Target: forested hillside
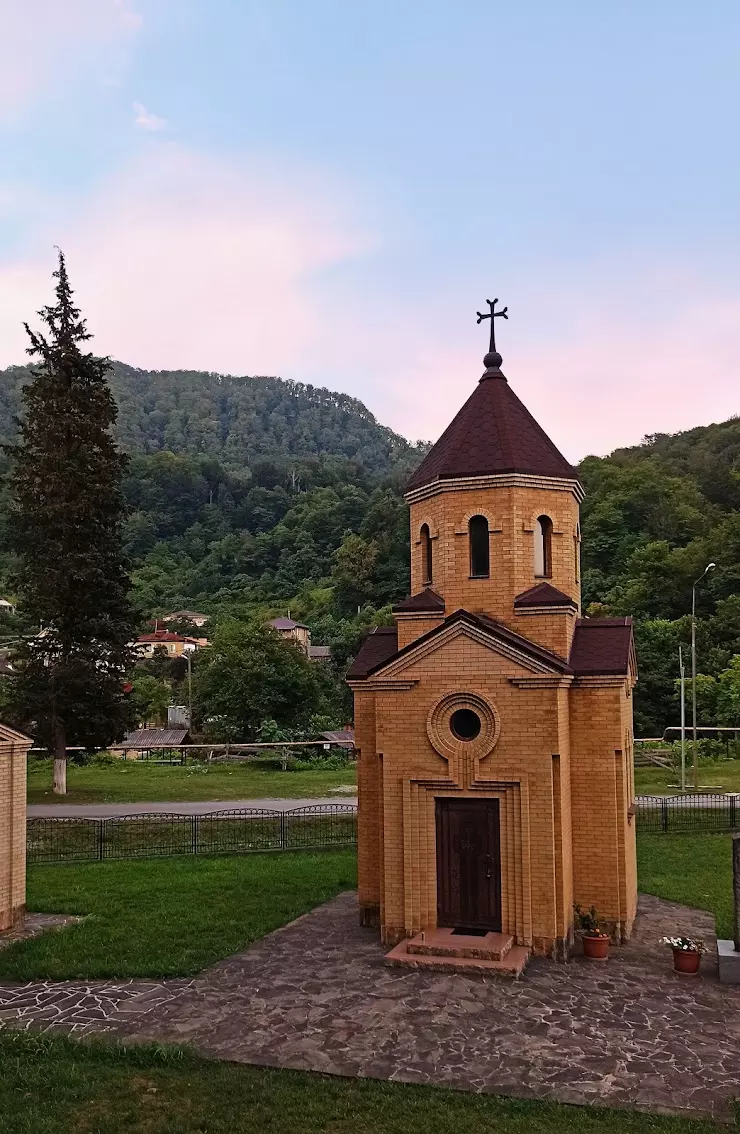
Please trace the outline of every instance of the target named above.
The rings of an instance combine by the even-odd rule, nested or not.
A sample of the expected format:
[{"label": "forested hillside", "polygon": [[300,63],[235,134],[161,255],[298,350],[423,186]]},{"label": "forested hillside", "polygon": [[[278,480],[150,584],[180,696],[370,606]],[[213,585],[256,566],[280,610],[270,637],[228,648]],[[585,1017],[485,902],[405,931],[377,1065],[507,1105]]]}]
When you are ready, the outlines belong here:
[{"label": "forested hillside", "polygon": [[[401,493],[404,480],[425,451],[379,425],[362,404],[342,395],[269,378],[232,378],[196,372],[145,372],[116,363],[113,386],[120,409],[118,436],[131,457],[124,487],[131,512],[127,524],[127,551],[131,561],[135,600],[142,620],[184,606],[215,615],[290,612],[310,623],[315,640],[332,644],[339,667],[355,649],[363,627],[389,617],[389,604],[408,592],[408,522]],[[582,508],[584,605],[591,614],[633,614],[637,621],[640,675],[636,704],[638,734],[656,734],[679,719],[675,690],[678,644],[690,641],[691,585],[710,560],[719,565],[698,589],[699,695],[701,720],[740,725],[740,669],[730,663],[740,652],[740,421],[733,420],[673,436],[658,436],[605,458],[586,457],[579,469],[587,494]],[[0,433],[10,438],[25,368],[0,371]],[[4,539],[0,507],[0,568],[2,587],[8,590],[12,564]]]},{"label": "forested hillside", "polygon": [[[368,472],[385,473],[415,451],[405,439],[380,425],[361,402],[344,394],[270,377],[229,376],[197,371],[146,371],[115,362],[109,381],[119,409],[117,435],[123,448],[130,453],[153,454],[164,450],[190,456],[203,455],[218,459],[225,467],[242,468],[262,456],[288,460],[300,456],[341,457],[360,463]],[[12,367],[0,372],[0,441],[8,441],[20,406],[20,389],[30,376],[26,367]]]}]

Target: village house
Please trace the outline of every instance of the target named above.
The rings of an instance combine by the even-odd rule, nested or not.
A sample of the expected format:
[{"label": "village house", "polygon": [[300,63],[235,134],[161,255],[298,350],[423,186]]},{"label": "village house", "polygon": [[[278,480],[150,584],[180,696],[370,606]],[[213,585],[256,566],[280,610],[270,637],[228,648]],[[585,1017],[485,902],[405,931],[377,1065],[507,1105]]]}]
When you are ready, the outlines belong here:
[{"label": "village house", "polygon": [[306,625],[295,621],[289,617],[276,617],[266,624],[276,631],[284,640],[296,642],[303,652],[313,661],[330,660],[331,654],[330,647],[325,645],[311,645],[311,632]]},{"label": "village house", "polygon": [[208,640],[204,638],[195,638],[181,635],[171,631],[157,629],[150,633],[138,636],[133,647],[140,658],[152,658],[157,650],[165,650],[169,657],[174,658],[193,653],[200,648],[208,646]]},{"label": "village house", "polygon": [[208,615],[198,612],[187,610],[178,610],[162,617],[161,621],[165,623],[176,622],[188,622],[199,628],[203,626],[209,619]]},{"label": "village house", "polygon": [[466,403],[414,473],[406,489],[411,528],[411,596],[394,607],[394,625],[377,629],[366,638],[347,676],[354,693],[358,780],[359,896],[362,924],[378,926],[395,962],[420,964],[419,957],[487,956],[491,967],[518,974],[531,952],[564,959],[574,938],[574,903],[596,908],[617,943],[629,937],[636,911],[636,865],[633,815],[632,692],[636,676],[631,619],[586,619],[581,616],[579,504],[584,494],[576,473],[510,388],[493,343],[482,377]]}]

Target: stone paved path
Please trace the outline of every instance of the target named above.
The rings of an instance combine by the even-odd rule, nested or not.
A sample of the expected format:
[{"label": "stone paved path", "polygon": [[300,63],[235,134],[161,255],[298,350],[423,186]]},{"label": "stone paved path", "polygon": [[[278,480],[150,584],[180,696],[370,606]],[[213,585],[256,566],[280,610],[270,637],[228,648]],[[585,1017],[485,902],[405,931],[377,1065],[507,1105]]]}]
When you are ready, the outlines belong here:
[{"label": "stone paved path", "polygon": [[357,926],[355,894],[345,894],[194,978],[173,981],[81,982],[0,987],[0,1023],[88,1032],[103,1031],[137,1039],[189,1042],[209,1055],[257,1064],[452,1086],[469,1090],[679,1112],[702,1112],[728,1118],[732,1098],[740,1096],[740,989],[718,986],[715,954],[709,952],[700,977],[683,977],[672,972],[670,954],[656,943],[667,932],[694,933],[715,944],[710,915],[649,897],[641,898],[639,925],[631,944],[616,951],[606,966],[578,958],[565,966],[535,958],[519,982],[461,975],[387,969],[376,933]]},{"label": "stone paved path", "polygon": [[38,913],[28,913],[22,923],[13,928],[0,934],[0,949],[6,948],[18,941],[29,939],[44,933],[62,929],[79,922],[82,918],[72,915],[62,915]]}]

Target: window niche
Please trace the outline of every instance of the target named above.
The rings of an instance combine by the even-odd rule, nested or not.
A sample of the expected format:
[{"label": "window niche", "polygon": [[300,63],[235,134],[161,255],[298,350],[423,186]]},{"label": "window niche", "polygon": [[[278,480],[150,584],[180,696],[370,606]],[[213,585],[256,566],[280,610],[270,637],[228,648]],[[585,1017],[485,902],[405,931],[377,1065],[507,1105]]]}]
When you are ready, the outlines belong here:
[{"label": "window niche", "polygon": [[536,520],[534,532],[534,573],[536,577],[547,578],[552,577],[552,533],[553,527],[552,520],[543,514]]},{"label": "window niche", "polygon": [[429,586],[433,580],[433,552],[431,535],[429,525],[425,523],[421,526],[420,533],[422,576],[422,585]]},{"label": "window niche", "polygon": [[470,561],[470,576],[474,578],[488,578],[490,573],[490,550],[488,521],[485,516],[478,515],[471,518],[468,525]]}]

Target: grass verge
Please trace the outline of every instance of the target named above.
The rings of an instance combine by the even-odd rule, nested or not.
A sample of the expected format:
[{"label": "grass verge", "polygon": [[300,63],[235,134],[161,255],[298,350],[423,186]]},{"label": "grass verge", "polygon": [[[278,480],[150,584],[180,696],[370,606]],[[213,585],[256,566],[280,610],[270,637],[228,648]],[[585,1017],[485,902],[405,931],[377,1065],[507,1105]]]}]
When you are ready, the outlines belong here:
[{"label": "grass verge", "polygon": [[[699,788],[716,787],[723,791],[740,791],[740,760],[722,760],[714,761],[704,760],[699,763]],[[635,768],[635,789],[637,794],[650,795],[678,794],[676,786],[680,781],[680,773],[675,770],[652,767]],[[687,768],[687,786],[690,791],[693,784],[693,773],[690,764]]]},{"label": "grass verge", "polygon": [[355,856],[353,851],[325,851],[225,857],[151,860],[35,867],[28,872],[28,906],[35,911],[89,915],[78,925],[13,945],[0,952],[0,980],[187,976],[236,951],[355,884]]},{"label": "grass verge", "polygon": [[143,1134],[375,1134],[379,1131],[401,1131],[406,1134],[497,1134],[718,1134],[723,1128],[713,1122],[470,1094],[439,1088],[357,1079],[349,1080],[300,1072],[276,1071],[209,1061],[180,1048],[124,1047],[23,1033],[0,1032],[0,1133],[9,1134],[116,1134],[123,1131]]},{"label": "grass verge", "polygon": [[[65,796],[54,795],[51,789],[52,778],[51,761],[43,760],[29,763],[28,788],[28,803],[71,804],[166,801],[173,802],[270,798],[316,798],[329,795],[333,788],[356,784],[355,765],[333,770],[281,771],[248,764],[210,765],[194,762],[184,765],[155,765],[140,761],[118,761],[112,764],[68,765],[68,790]],[[342,800],[342,793],[337,793],[338,801]]]},{"label": "grass verge", "polygon": [[658,834],[638,836],[638,886],[641,891],[711,912],[715,916],[718,936],[729,939],[732,935],[732,860],[731,839],[730,835],[681,835]]}]

